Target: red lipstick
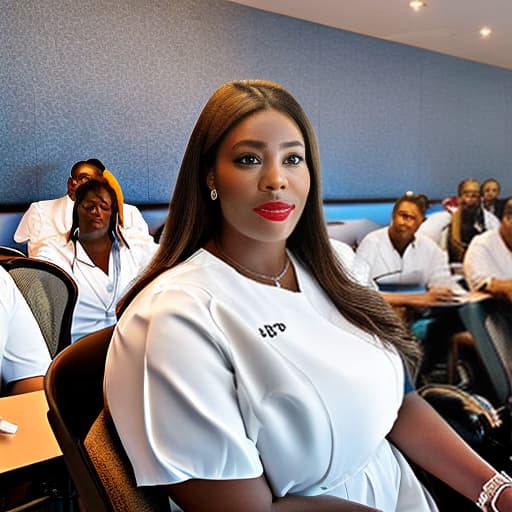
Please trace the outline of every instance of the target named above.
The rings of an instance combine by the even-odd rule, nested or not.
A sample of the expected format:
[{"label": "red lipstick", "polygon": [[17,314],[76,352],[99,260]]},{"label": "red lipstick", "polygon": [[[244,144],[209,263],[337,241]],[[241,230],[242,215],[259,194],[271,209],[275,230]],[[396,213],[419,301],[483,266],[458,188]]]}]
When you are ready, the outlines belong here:
[{"label": "red lipstick", "polygon": [[253,210],[262,217],[268,220],[275,221],[282,221],[286,220],[293,211],[295,209],[295,205],[282,202],[278,201],[271,201],[258,206]]}]

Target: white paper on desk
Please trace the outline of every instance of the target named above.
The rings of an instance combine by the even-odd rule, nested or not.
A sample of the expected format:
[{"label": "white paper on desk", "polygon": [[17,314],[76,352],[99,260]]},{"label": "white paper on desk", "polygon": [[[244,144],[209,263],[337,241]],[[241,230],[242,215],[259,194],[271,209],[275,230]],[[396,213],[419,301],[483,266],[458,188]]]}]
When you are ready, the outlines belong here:
[{"label": "white paper on desk", "polygon": [[1,418],[0,419],[0,431],[1,433],[14,434],[17,432],[18,426],[15,424]]}]

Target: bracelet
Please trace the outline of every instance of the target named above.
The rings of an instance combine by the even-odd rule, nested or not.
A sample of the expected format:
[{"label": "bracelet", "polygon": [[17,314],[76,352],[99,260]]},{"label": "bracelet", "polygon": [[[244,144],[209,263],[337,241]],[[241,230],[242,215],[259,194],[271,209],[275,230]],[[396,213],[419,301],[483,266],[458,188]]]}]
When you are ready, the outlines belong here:
[{"label": "bracelet", "polygon": [[487,481],[484,483],[476,504],[479,508],[485,512],[499,512],[495,505],[498,498],[502,491],[507,487],[512,487],[512,478],[506,473],[503,470],[501,473],[497,473]]},{"label": "bracelet", "polygon": [[490,506],[490,510],[493,512],[499,512],[499,510],[496,505],[498,499],[502,492],[503,491],[507,488],[512,486],[512,482],[502,484],[500,487],[499,486],[491,500]]}]

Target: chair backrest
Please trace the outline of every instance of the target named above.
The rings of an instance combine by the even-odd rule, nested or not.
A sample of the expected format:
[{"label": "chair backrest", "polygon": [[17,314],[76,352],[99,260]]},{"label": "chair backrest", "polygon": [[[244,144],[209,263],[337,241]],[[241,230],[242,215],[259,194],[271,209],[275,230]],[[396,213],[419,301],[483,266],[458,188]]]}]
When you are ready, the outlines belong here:
[{"label": "chair backrest", "polygon": [[22,252],[22,251],[12,247],[0,245],[0,258],[24,257],[26,257],[26,254]]},{"label": "chair backrest", "polygon": [[466,328],[472,335],[475,341],[480,357],[492,384],[497,398],[501,405],[507,404],[512,405],[512,309],[508,304],[492,299],[486,299],[482,301],[468,303],[459,309],[460,316]]},{"label": "chair backrest", "polygon": [[43,337],[46,342],[52,358],[71,342],[71,327],[72,317],[78,294],[78,289],[76,283],[63,269],[49,262],[27,257],[17,257],[5,260],[1,263],[9,273],[22,293],[40,327]]},{"label": "chair backrest", "polygon": [[85,510],[97,512],[136,510],[145,512],[170,510],[167,497],[160,488],[137,488],[130,465],[108,414],[104,409],[103,390],[103,380],[106,356],[113,330],[112,326],[83,337],[57,355],[50,365],[45,378],[45,391],[49,407],[48,418],[62,451],[67,466]]}]

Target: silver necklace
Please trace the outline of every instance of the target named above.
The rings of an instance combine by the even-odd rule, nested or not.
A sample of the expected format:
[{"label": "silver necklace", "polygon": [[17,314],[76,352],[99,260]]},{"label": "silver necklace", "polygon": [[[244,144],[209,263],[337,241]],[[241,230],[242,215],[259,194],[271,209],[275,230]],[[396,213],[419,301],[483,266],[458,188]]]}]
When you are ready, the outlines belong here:
[{"label": "silver necklace", "polygon": [[257,278],[262,279],[273,282],[276,287],[281,288],[281,280],[286,274],[289,268],[290,264],[290,260],[287,254],[285,264],[283,268],[278,274],[274,275],[256,272],[247,268],[229,256],[220,248],[219,244],[215,240],[215,246],[220,255],[228,262],[232,264],[234,267],[239,269],[252,276]]}]

